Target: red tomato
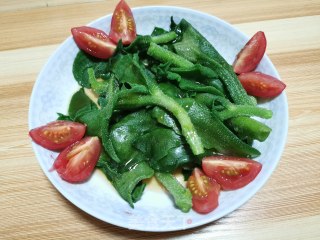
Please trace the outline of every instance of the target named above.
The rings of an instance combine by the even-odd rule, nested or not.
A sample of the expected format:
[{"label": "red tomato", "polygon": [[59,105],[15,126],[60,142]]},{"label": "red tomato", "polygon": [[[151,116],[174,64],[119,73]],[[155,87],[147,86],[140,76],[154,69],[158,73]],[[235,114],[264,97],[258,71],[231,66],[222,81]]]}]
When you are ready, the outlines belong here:
[{"label": "red tomato", "polygon": [[123,44],[126,45],[130,44],[136,37],[136,27],[134,18],[130,8],[124,0],[121,0],[116,7],[113,14],[111,22],[111,29],[109,34],[111,39],[116,43],[121,39]]},{"label": "red tomato", "polygon": [[49,123],[46,125],[30,130],[29,134],[33,141],[47,149],[54,150],[60,150],[65,148],[75,142],[81,139],[84,135],[86,130],[86,126],[80,123],[68,121],[55,121]]},{"label": "red tomato", "polygon": [[284,83],[277,79],[269,75],[264,74],[259,72],[251,72],[247,73],[243,73],[238,76],[239,79],[242,85],[249,95],[265,98],[270,98],[278,96],[285,88],[286,86]]},{"label": "red tomato", "polygon": [[99,158],[101,150],[101,145],[100,141],[98,137],[86,137],[81,140],[71,145],[61,152],[58,156],[54,163],[53,168],[57,171],[61,178],[69,182],[82,182],[86,180],[90,177]]},{"label": "red tomato", "polygon": [[93,56],[98,58],[105,59],[106,59],[112,56],[115,51],[116,47],[116,44],[112,42],[108,35],[104,32],[98,29],[90,27],[84,26],[80,27],[75,27],[71,29],[71,30],[74,40],[80,49]]},{"label": "red tomato", "polygon": [[190,190],[192,194],[192,198],[193,208],[196,212],[204,214],[213,211],[218,205],[218,199],[220,191],[220,185],[215,181],[204,174],[199,168],[194,168],[192,175],[188,178],[187,186]]},{"label": "red tomato", "polygon": [[260,163],[250,159],[244,158],[224,156],[211,156],[209,157],[205,157],[202,161],[202,167],[205,174],[217,181],[221,186],[223,190],[233,190],[241,188],[245,186],[255,179],[262,167]]},{"label": "red tomato", "polygon": [[239,74],[242,73],[249,72],[255,69],[261,60],[265,52],[266,48],[266,39],[264,33],[261,31],[259,31],[247,42],[243,49],[239,52],[235,61],[233,65],[234,71]]}]

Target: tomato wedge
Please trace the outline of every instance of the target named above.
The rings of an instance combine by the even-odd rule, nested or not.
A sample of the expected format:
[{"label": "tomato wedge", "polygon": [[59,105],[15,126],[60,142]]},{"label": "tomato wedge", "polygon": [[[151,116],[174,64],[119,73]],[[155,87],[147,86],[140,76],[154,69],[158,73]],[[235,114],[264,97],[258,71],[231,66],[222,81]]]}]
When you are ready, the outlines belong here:
[{"label": "tomato wedge", "polygon": [[81,139],[84,135],[86,130],[86,126],[80,123],[69,121],[55,121],[47,124],[43,126],[30,130],[29,134],[33,141],[45,148],[51,150],[61,150],[65,148],[75,142]]},{"label": "tomato wedge", "polygon": [[242,85],[247,92],[249,94],[253,96],[264,98],[272,98],[277,96],[287,87],[284,83],[277,79],[269,75],[261,73],[262,72],[250,72],[248,73],[243,73],[238,76],[239,79]]},{"label": "tomato wedge", "polygon": [[221,186],[223,190],[233,190],[241,188],[253,181],[261,170],[262,166],[259,162],[246,158],[233,157],[225,156],[212,156],[206,157],[202,160],[202,168],[206,175],[212,178],[218,182]]},{"label": "tomato wedge", "polygon": [[101,145],[100,141],[98,137],[86,137],[81,140],[71,145],[61,152],[58,156],[53,165],[53,170],[57,171],[61,178],[69,182],[75,183],[76,182],[82,182],[86,180],[90,177],[99,158],[101,150]]},{"label": "tomato wedge", "polygon": [[205,175],[199,168],[194,168],[192,175],[188,178],[187,186],[190,190],[192,194],[192,198],[193,208],[196,212],[204,214],[208,213],[214,210],[218,205],[218,201],[220,190],[220,185],[214,180]]},{"label": "tomato wedge", "polygon": [[110,58],[113,54],[114,53],[116,48],[116,43],[112,42],[108,35],[104,32],[98,29],[90,27],[84,26],[80,26],[82,27],[75,27],[71,29],[71,30],[74,40],[80,49],[93,56],[98,58],[105,59]]},{"label": "tomato wedge", "polygon": [[247,42],[243,49],[239,52],[233,65],[234,71],[239,74],[242,73],[249,72],[255,69],[261,60],[265,52],[266,48],[266,40],[264,32],[260,31],[259,31]]},{"label": "tomato wedge", "polygon": [[131,43],[136,37],[136,26],[134,18],[130,8],[127,3],[123,0],[121,0],[116,7],[113,14],[111,22],[111,29],[109,34],[111,39],[116,43],[121,39],[123,44],[123,45],[127,45]]}]

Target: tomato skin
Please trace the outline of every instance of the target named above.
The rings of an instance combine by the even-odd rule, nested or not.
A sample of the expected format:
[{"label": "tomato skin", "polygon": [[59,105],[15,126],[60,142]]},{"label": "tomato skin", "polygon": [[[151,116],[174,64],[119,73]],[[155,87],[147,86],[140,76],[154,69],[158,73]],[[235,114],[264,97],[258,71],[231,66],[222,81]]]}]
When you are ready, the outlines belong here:
[{"label": "tomato skin", "polygon": [[281,94],[281,92],[287,87],[284,83],[277,79],[269,75],[261,73],[262,72],[252,72],[248,73],[243,73],[238,76],[238,78],[240,81],[242,85],[249,95],[256,96],[254,97],[268,98],[272,98],[277,96]]},{"label": "tomato skin", "polygon": [[242,73],[249,72],[255,69],[261,60],[265,52],[266,48],[266,44],[267,44],[264,32],[260,31],[258,31],[246,44],[238,54],[234,63],[233,66],[235,73],[239,74]]},{"label": "tomato skin", "polygon": [[121,0],[117,5],[114,11],[111,22],[111,29],[109,34],[111,39],[116,43],[121,39],[123,44],[123,45],[127,45],[131,43],[136,37],[136,26],[134,18],[131,10],[127,3],[123,0]]},{"label": "tomato skin", "polygon": [[261,171],[262,167],[261,163],[255,161],[247,158],[243,158],[226,156],[211,156],[209,157],[205,157],[202,161],[202,168],[206,175],[212,178],[218,182],[221,186],[223,190],[235,190],[241,188],[245,186],[254,180],[259,173]]},{"label": "tomato skin", "polygon": [[220,190],[220,185],[214,180],[205,175],[199,168],[195,168],[191,176],[189,177],[187,185],[192,194],[192,199],[193,209],[197,212],[202,214],[206,214],[212,211],[218,207],[218,201]]},{"label": "tomato skin", "polygon": [[69,121],[65,121],[57,120],[59,121],[54,121],[47,124],[43,126],[35,128],[29,131],[29,135],[32,139],[35,142],[39,145],[47,149],[52,150],[61,150],[81,139],[84,135],[86,130],[86,126],[80,123]]},{"label": "tomato skin", "polygon": [[86,181],[90,177],[99,158],[101,150],[101,145],[100,141],[98,137],[86,137],[71,145],[61,152],[56,159],[53,165],[53,170],[56,170],[60,176],[64,180],[72,183],[76,183]]},{"label": "tomato skin", "polygon": [[105,59],[110,58],[113,54],[114,53],[116,48],[116,43],[112,42],[108,35],[104,32],[98,29],[86,26],[83,26],[79,27],[75,27],[71,29],[71,32],[73,36],[74,40],[80,49],[93,56],[98,58]]}]

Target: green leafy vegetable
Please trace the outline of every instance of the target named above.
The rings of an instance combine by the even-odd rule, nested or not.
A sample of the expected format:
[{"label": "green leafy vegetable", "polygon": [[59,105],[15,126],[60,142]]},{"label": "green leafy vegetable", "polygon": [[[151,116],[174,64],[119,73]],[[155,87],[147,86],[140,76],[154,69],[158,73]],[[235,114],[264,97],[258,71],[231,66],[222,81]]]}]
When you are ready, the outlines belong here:
[{"label": "green leafy vegetable", "polygon": [[[98,136],[101,140],[103,147],[97,166],[104,173],[124,200],[131,206],[142,197],[146,184],[144,180],[155,175],[157,179],[171,194],[177,207],[187,213],[193,205],[190,191],[179,183],[172,173],[180,168],[187,178],[195,166],[199,166],[203,157],[215,154],[220,154],[254,158],[260,155],[259,151],[252,146],[253,140],[264,141],[268,136],[271,130],[268,126],[251,117],[258,117],[268,119],[272,117],[272,111],[256,106],[256,99],[247,95],[232,68],[210,43],[189,23],[184,19],[178,24],[172,21],[170,31],[156,27],[151,35],[139,36],[128,46],[124,46],[119,42],[116,53],[106,61],[92,57],[81,51],[77,54],[73,66],[73,75],[82,88],[72,96],[67,115],[58,114],[58,118],[80,122],[87,126],[86,135]],[[85,94],[91,90],[98,99],[94,102]]]},{"label": "green leafy vegetable", "polygon": [[174,130],[176,134],[181,135],[181,132],[178,125],[176,120],[174,119],[172,115],[171,115],[166,111],[159,107],[154,107],[151,113],[151,116],[157,120],[158,122],[159,123],[163,125],[173,129]]},{"label": "green leafy vegetable", "polygon": [[68,110],[68,113],[71,118],[75,118],[77,113],[80,109],[88,109],[90,110],[96,108],[95,104],[91,101],[89,97],[84,93],[84,89],[82,87],[80,90],[73,94],[73,95],[70,102]]},{"label": "green leafy vegetable", "polygon": [[118,89],[115,83],[115,78],[112,74],[112,76],[109,80],[109,82],[106,94],[106,102],[104,106],[102,108],[100,114],[101,130],[101,134],[102,144],[105,150],[114,161],[119,162],[121,161],[115,151],[115,149],[110,138],[110,133],[109,128],[110,122],[113,112],[115,108],[118,97],[117,93]]},{"label": "green leafy vegetable", "polygon": [[135,141],[134,146],[138,149],[145,155],[149,162],[149,164],[154,170],[164,172],[172,172],[179,167],[187,163],[191,162],[190,153],[189,153],[180,136],[176,134],[173,130],[164,128],[156,128],[151,131],[140,137]]},{"label": "green leafy vegetable", "polygon": [[123,173],[119,173],[110,167],[106,161],[106,159],[102,160],[100,159],[98,163],[97,167],[101,169],[111,182],[122,198],[128,202],[131,207],[134,207],[133,203],[139,200],[141,197],[145,187],[145,183],[141,182],[142,180],[150,178],[154,175],[154,171],[149,167],[147,163],[143,162],[137,164],[132,168],[128,171]]},{"label": "green leafy vegetable", "polygon": [[73,64],[73,74],[75,78],[75,79],[79,84],[79,85],[83,87],[90,88],[89,75],[88,77],[87,69],[89,68],[93,68],[95,69],[96,77],[102,77],[106,72],[106,71],[108,64],[107,62],[101,61],[101,59],[98,59],[87,54],[80,50],[76,57]]},{"label": "green leafy vegetable", "polygon": [[254,119],[245,117],[236,117],[231,119],[230,120],[230,124],[232,127],[238,134],[240,136],[243,138],[247,138],[256,139],[261,142],[265,141],[269,135],[271,131],[271,128],[264,124]]},{"label": "green leafy vegetable", "polygon": [[183,19],[179,24],[175,26],[175,30],[181,32],[182,36],[181,41],[177,42],[173,45],[178,55],[182,56],[191,62],[195,62],[203,64],[211,68],[218,76],[223,82],[229,93],[233,101],[238,104],[248,104],[253,105],[251,100],[243,88],[232,68],[218,52],[207,39],[202,36],[190,23]]},{"label": "green leafy vegetable", "polygon": [[251,157],[256,157],[260,155],[260,152],[242,141],[224,125],[218,117],[207,108],[200,104],[190,99],[183,102],[182,103],[187,110],[190,117],[195,126],[197,131],[203,142],[206,149],[214,149],[218,152],[222,153],[226,155],[231,155]]},{"label": "green leafy vegetable", "polygon": [[188,212],[191,209],[192,205],[192,195],[189,189],[183,187],[172,174],[166,173],[162,173],[156,172],[155,175],[157,179],[168,191],[172,196],[174,200],[176,205],[180,210],[184,212]]},{"label": "green leafy vegetable", "polygon": [[110,138],[115,149],[116,153],[123,164],[135,163],[140,161],[141,159],[145,160],[141,153],[133,145],[137,138],[143,135],[147,132],[156,127],[156,123],[149,113],[144,110],[136,112],[134,112],[128,115],[123,118],[118,122],[111,127],[110,132]]}]

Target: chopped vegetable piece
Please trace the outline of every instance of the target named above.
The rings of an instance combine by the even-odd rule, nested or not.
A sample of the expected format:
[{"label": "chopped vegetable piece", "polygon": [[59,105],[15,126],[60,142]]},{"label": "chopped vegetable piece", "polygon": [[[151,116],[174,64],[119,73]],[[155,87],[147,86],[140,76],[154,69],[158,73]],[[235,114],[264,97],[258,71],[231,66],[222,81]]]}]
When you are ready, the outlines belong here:
[{"label": "chopped vegetable piece", "polygon": [[193,67],[194,66],[192,62],[190,62],[184,58],[160,46],[154,43],[151,43],[147,53],[151,56],[162,62],[169,62],[173,64],[175,66],[185,68]]},{"label": "chopped vegetable piece", "polygon": [[192,173],[188,180],[187,186],[190,190],[192,194],[192,208],[197,212],[203,214],[209,213],[218,207],[218,201],[220,190],[220,185],[215,181],[204,174],[199,168],[195,168]]},{"label": "chopped vegetable piece", "polygon": [[263,98],[272,98],[277,96],[281,94],[281,92],[285,89],[286,85],[284,83],[277,79],[269,75],[261,73],[262,72],[250,72],[248,73],[243,73],[238,76],[239,79],[241,83],[245,89],[250,95]]},{"label": "chopped vegetable piece", "polygon": [[134,18],[130,8],[127,3],[123,0],[120,0],[114,11],[111,22],[110,38],[116,43],[121,39],[122,43],[126,45],[130,44],[136,37],[136,27]]},{"label": "chopped vegetable piece", "polygon": [[[96,167],[102,171],[113,185],[123,199],[129,203],[129,205],[133,207],[133,203],[137,202],[141,198],[145,188],[146,184],[142,180],[152,177],[154,173],[152,169],[148,165],[142,161],[143,162],[136,163],[129,168],[124,170],[119,167],[119,164],[111,160],[104,150],[102,150],[100,157],[97,163]],[[130,170],[134,170],[133,172]],[[138,168],[135,170],[133,169]]]},{"label": "chopped vegetable piece", "polygon": [[239,52],[233,65],[233,68],[235,72],[239,74],[242,73],[250,72],[255,69],[260,62],[265,52],[266,48],[266,40],[264,32],[260,31],[259,31],[247,42],[243,49]]},{"label": "chopped vegetable piece", "polygon": [[208,40],[204,37],[188,22],[183,18],[178,25],[172,24],[174,28],[181,36],[181,41],[178,41],[173,44],[174,48],[178,54],[186,59],[191,62],[201,64],[211,68],[215,72],[216,72],[221,81],[223,82],[233,102],[237,104],[245,104],[252,105],[254,104],[245,91],[241,85],[231,66],[227,62],[212,45]]},{"label": "chopped vegetable piece", "polygon": [[164,173],[156,172],[155,175],[157,179],[168,191],[172,196],[174,200],[176,205],[180,210],[184,212],[188,212],[191,209],[192,205],[192,196],[189,190],[189,189],[183,187],[173,175],[168,173]]},{"label": "chopped vegetable piece", "polygon": [[53,170],[57,171],[61,178],[69,182],[82,182],[87,180],[91,175],[94,169],[99,158],[101,149],[101,145],[100,141],[98,137],[86,137],[81,140],[71,145],[61,152],[58,156],[53,165]]},{"label": "chopped vegetable piece", "polygon": [[250,159],[244,158],[225,156],[212,156],[202,159],[202,166],[203,170],[207,176],[211,177],[217,181],[221,186],[223,190],[235,190],[243,187],[253,181],[261,170],[262,166],[260,163]]},{"label": "chopped vegetable piece", "polygon": [[248,138],[255,139],[261,142],[265,141],[269,135],[272,129],[266,125],[254,119],[245,117],[236,117],[230,119],[230,123],[235,131],[236,131],[241,138]]},{"label": "chopped vegetable piece", "polygon": [[58,121],[51,122],[43,126],[35,128],[29,131],[29,134],[33,141],[45,148],[51,150],[61,150],[65,148],[79,140],[84,136],[86,130],[86,126],[80,123],[69,121],[58,120]]},{"label": "chopped vegetable piece", "polygon": [[112,42],[107,34],[100,30],[95,28],[84,26],[81,27],[75,27],[71,29],[72,34],[75,41],[79,48],[89,54],[95,57],[103,59],[106,59],[112,56],[115,51],[117,45]]}]

